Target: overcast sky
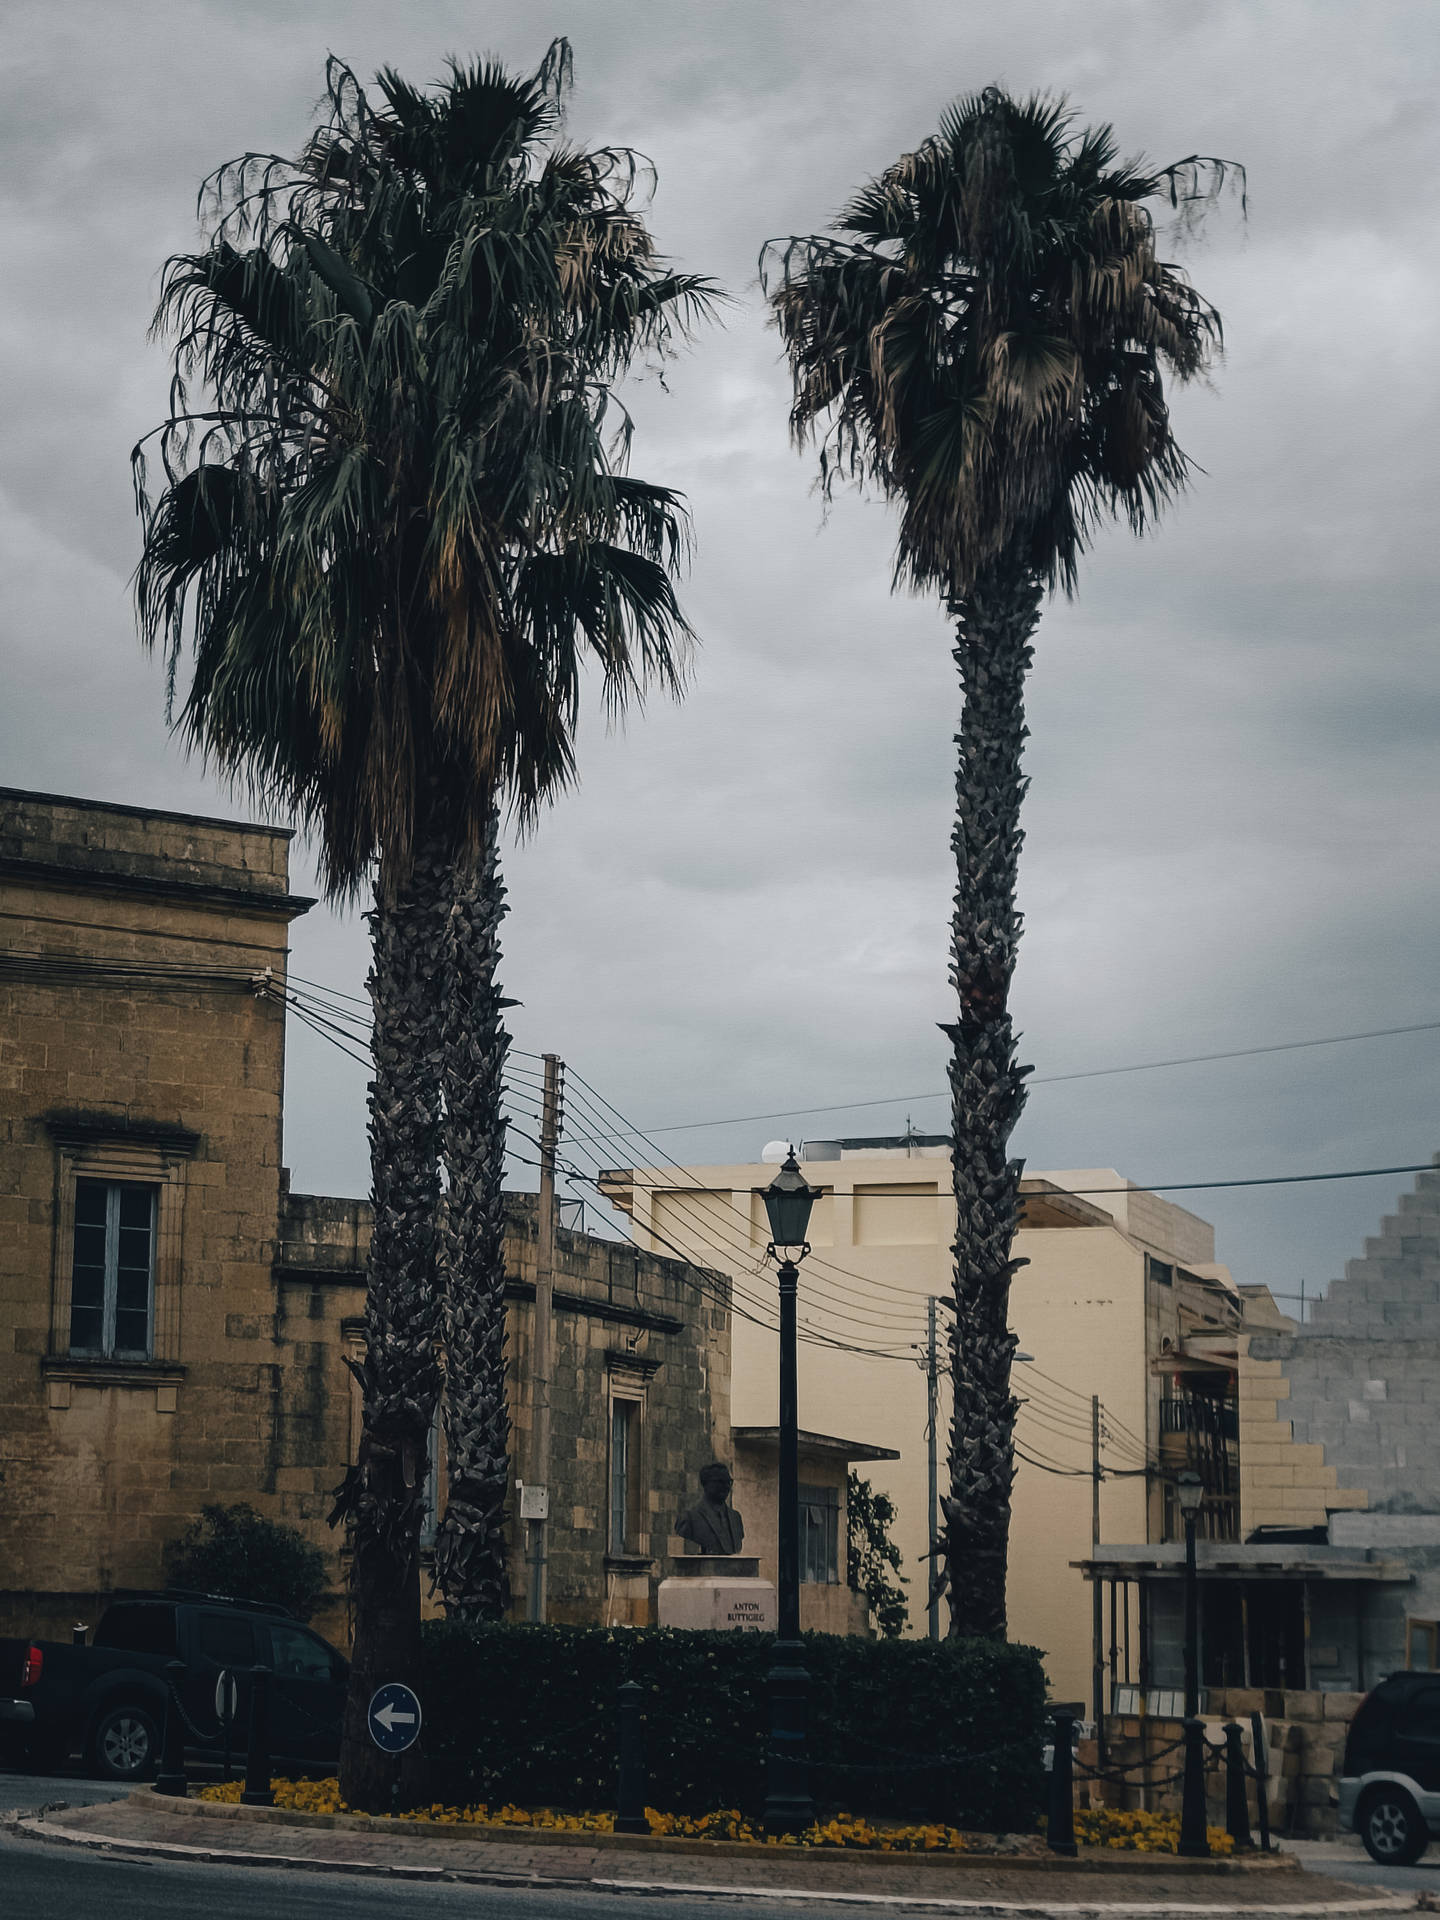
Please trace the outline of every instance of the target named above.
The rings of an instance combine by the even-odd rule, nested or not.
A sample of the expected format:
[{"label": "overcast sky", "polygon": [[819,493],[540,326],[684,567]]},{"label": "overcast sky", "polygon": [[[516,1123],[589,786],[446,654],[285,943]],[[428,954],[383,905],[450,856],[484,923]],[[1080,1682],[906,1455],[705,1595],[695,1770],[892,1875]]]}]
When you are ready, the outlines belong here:
[{"label": "overcast sky", "polygon": [[[846,499],[822,522],[809,465],[786,444],[787,380],[754,278],[762,240],[822,227],[853,188],[932,130],[950,98],[988,83],[1066,90],[1084,118],[1113,120],[1123,149],[1164,161],[1200,150],[1249,168],[1250,219],[1226,206],[1181,257],[1225,317],[1228,353],[1211,383],[1176,400],[1180,436],[1205,473],[1156,536],[1102,535],[1073,604],[1052,605],[1037,636],[1022,895],[1028,925],[1014,997],[1037,1076],[1438,1019],[1435,606],[1437,27],[1431,4],[1137,0],[869,0],[505,0],[495,5],[10,1],[5,61],[0,483],[0,779],[9,784],[211,813],[238,809],[166,736],[161,672],[138,651],[127,584],[139,548],[126,455],[164,409],[168,362],[145,335],[164,256],[195,241],[194,190],[209,168],[246,149],[296,150],[311,125],[327,52],[429,81],[452,50],[534,67],[553,33],[574,41],[574,137],[642,147],[659,167],[652,226],[668,254],[723,281],[736,303],[668,378],[636,389],[635,471],[687,492],[699,543],[684,602],[703,642],[686,704],[656,703],[613,736],[594,712],[581,738],[582,782],[508,858],[506,968],[518,1047],[556,1050],[631,1119],[653,1127],[897,1095],[893,1104],[793,1120],[796,1135],[943,1127],[952,760],[958,701],[945,621],[935,604],[890,596],[891,510]],[[1017,1143],[1032,1167],[1112,1165],[1146,1183],[1413,1163],[1440,1146],[1435,1033],[1035,1088]],[[1211,1219],[1237,1279],[1313,1288],[1338,1273],[1408,1179],[1177,1197]],[[291,1043],[286,1152],[297,1188],[360,1194],[367,1187],[362,1070],[301,1029]],[[353,994],[363,990],[364,926],[318,907],[294,929],[295,971]],[[661,1136],[678,1159],[749,1159],[786,1124],[759,1120]]]}]

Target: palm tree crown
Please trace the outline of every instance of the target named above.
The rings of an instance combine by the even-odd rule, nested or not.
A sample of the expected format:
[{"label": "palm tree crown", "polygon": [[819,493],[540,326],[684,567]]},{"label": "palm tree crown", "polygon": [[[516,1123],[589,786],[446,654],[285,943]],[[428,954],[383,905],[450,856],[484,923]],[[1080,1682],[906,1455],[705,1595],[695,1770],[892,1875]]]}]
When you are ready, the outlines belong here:
[{"label": "palm tree crown", "polygon": [[582,658],[592,655],[614,706],[655,680],[680,683],[689,634],[669,579],[688,532],[678,496],[625,474],[626,425],[611,386],[639,354],[660,353],[712,300],[709,282],[667,270],[633,201],[640,163],[625,150],[577,151],[556,139],[570,61],[562,40],[533,76],[519,80],[492,64],[457,65],[433,94],[382,71],[374,103],[342,63],[327,68],[329,115],[296,162],[253,154],[218,170],[201,195],[218,218],[207,249],[169,262],[156,321],[178,333],[170,418],[159,431],[166,487],[150,500],[142,442],[135,465],[147,540],[136,583],[143,635],[169,652],[172,694],[188,627],[195,657],[178,724],[226,771],[243,773],[319,828],[326,879],[338,893],[355,892],[378,851],[404,876],[425,791],[443,791],[456,845],[475,856],[497,792],[528,814],[570,775]]},{"label": "palm tree crown", "polygon": [[1197,156],[1162,170],[1118,161],[1108,125],[1073,133],[1066,104],[1037,96],[1020,103],[994,88],[959,100],[943,117],[940,130],[853,197],[830,235],[772,244],[765,258],[780,269],[773,307],[795,373],[792,429],[802,442],[826,419],[820,459],[826,486],[840,478],[870,481],[902,504],[896,580],[955,598],[1004,553],[1067,590],[1095,523],[1118,513],[1139,531],[1184,483],[1189,464],[1173,437],[1161,370],[1184,382],[1202,371],[1221,336],[1219,317],[1177,268],[1158,259],[1150,201],[1188,207],[1219,190],[1234,169]]}]

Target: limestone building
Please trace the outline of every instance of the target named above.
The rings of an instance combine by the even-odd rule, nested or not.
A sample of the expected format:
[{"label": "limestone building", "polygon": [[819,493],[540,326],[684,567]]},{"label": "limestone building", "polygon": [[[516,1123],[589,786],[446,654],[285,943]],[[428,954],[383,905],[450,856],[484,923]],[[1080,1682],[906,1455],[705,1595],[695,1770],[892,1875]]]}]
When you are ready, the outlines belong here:
[{"label": "limestone building", "polygon": [[[313,903],[290,893],[284,830],[0,789],[0,1631],[66,1634],[74,1620],[94,1621],[107,1593],[159,1583],[162,1548],[210,1501],[244,1501],[303,1530],[330,1558],[333,1594],[320,1626],[344,1641],[344,1547],[325,1520],[357,1438],[358,1408],[344,1353],[359,1351],[369,1210],[363,1202],[290,1193],[282,1137],[287,929]],[[676,1512],[693,1496],[701,1465],[730,1450],[728,1284],[714,1272],[582,1234],[560,1233],[556,1277],[551,1618],[621,1622],[649,1619]],[[534,1200],[512,1195],[507,1237],[511,1406],[521,1473],[530,1420],[525,1381],[534,1285]],[[518,1538],[512,1558],[517,1609],[525,1600]]]},{"label": "limestone building", "polygon": [[[1013,1385],[1021,1399],[1008,1583],[1010,1637],[1041,1647],[1056,1698],[1090,1700],[1095,1663],[1091,1596],[1076,1562],[1091,1548],[1092,1398],[1102,1403],[1101,1538],[1146,1541],[1176,1537],[1159,1462],[1194,1456],[1207,1479],[1206,1527],[1231,1538],[1239,1524],[1235,1336],[1241,1306],[1207,1222],[1103,1168],[1028,1175],[1015,1253],[1024,1262],[1011,1289],[1011,1326],[1032,1362],[1016,1366]],[[805,1142],[804,1177],[822,1192],[811,1219],[812,1253],[801,1273],[800,1424],[821,1432],[861,1432],[893,1452],[861,1470],[897,1503],[912,1633],[927,1631],[927,1302],[937,1301],[939,1396],[938,1473],[943,1489],[948,1418],[944,1303],[951,1294],[954,1215],[947,1139],[911,1133],[903,1137]],[[608,1193],[633,1218],[640,1242],[711,1263],[732,1274],[737,1298],[732,1397],[736,1433],[775,1422],[777,1397],[772,1335],[759,1325],[757,1266],[769,1236],[759,1192],[775,1175],[771,1165],[616,1170],[603,1178]],[[1139,1638],[1139,1592],[1125,1591],[1102,1624],[1106,1673]]]}]

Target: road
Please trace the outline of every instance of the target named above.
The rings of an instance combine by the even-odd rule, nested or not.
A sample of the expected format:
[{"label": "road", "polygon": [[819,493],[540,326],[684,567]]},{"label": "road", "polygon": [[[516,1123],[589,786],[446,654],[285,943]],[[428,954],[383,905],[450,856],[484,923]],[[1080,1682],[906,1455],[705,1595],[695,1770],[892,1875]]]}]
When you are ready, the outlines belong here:
[{"label": "road", "polygon": [[1353,1885],[1379,1888],[1389,1892],[1409,1892],[1428,1891],[1440,1897],[1440,1841],[1435,1842],[1415,1867],[1382,1867],[1372,1862],[1359,1845],[1342,1842],[1288,1840],[1283,1843],[1286,1850],[1295,1852],[1307,1870],[1344,1880]]},{"label": "road", "polygon": [[[103,1914],[106,1920],[214,1920],[218,1912],[228,1920],[362,1920],[498,1920],[625,1920],[632,1914],[645,1920],[692,1920],[703,1911],[739,1910],[737,1903],[698,1897],[624,1896],[602,1893],[493,1888],[474,1885],[407,1886],[344,1875],[126,1859],[0,1834],[0,1886],[4,1913],[30,1920],[67,1920]],[[0,1771],[0,1812],[31,1811],[58,1801],[80,1806],[123,1796],[127,1790],[76,1776],[36,1776]],[[835,1907],[794,1903],[747,1901],[742,1904],[747,1920],[835,1920]]]}]

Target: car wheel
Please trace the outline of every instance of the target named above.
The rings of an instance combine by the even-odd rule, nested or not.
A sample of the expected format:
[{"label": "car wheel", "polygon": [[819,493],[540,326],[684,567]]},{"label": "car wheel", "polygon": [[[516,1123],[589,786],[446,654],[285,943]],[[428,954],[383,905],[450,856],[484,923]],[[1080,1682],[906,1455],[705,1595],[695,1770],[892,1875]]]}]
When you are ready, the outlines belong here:
[{"label": "car wheel", "polygon": [[1422,1856],[1428,1843],[1428,1830],[1412,1798],[1403,1789],[1382,1786],[1365,1797],[1360,1810],[1358,1828],[1364,1847],[1374,1861],[1382,1865],[1412,1865]]},{"label": "car wheel", "polygon": [[160,1752],[160,1738],[156,1719],[148,1708],[127,1704],[111,1708],[97,1721],[91,1743],[91,1755],[95,1771],[104,1778],[121,1781],[134,1781],[146,1778],[155,1768]]}]

